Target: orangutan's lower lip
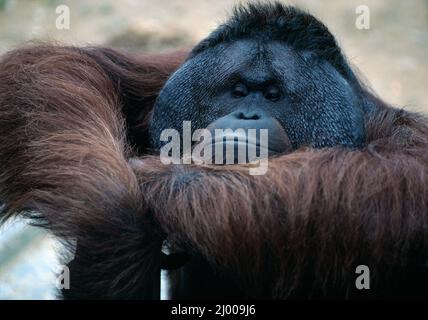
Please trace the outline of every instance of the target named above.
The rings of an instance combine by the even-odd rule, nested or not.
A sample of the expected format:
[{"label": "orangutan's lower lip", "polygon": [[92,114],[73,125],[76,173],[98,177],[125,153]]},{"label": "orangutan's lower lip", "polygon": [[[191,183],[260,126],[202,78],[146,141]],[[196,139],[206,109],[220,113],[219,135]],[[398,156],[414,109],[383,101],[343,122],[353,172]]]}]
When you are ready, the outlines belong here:
[{"label": "orangutan's lower lip", "polygon": [[278,152],[267,147],[267,143],[262,143],[257,139],[253,139],[243,135],[237,134],[223,134],[220,136],[216,136],[211,141],[205,142],[204,141],[195,145],[193,149],[193,157],[195,157],[195,151],[196,147],[200,151],[211,150],[211,158],[208,154],[206,159],[205,155],[199,155],[200,159],[210,160],[216,164],[233,164],[248,163],[252,161],[266,158],[270,155],[276,154]]}]

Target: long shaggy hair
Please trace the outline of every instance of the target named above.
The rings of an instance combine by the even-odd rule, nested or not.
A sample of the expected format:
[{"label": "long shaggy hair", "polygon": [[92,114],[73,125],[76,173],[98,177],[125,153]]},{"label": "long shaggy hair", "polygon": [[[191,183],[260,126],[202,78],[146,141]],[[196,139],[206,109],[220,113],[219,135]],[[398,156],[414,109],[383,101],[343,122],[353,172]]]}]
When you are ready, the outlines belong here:
[{"label": "long shaggy hair", "polygon": [[74,297],[152,297],[152,292],[157,292],[162,231],[152,218],[143,198],[136,176],[128,164],[128,158],[136,153],[128,142],[133,140],[134,122],[127,123],[124,114],[131,115],[136,111],[143,120],[151,110],[151,103],[169,75],[180,63],[184,57],[181,53],[165,56],[143,57],[135,59],[110,49],[96,48],[82,49],[41,45],[17,50],[6,55],[0,63],[0,199],[5,204],[4,213],[5,219],[17,213],[30,217],[35,224],[44,226],[63,239],[77,241],[78,249],[72,263],[71,284],[73,290],[64,292]]},{"label": "long shaggy hair", "polygon": [[248,296],[263,298],[360,296],[355,287],[357,265],[367,265],[371,273],[371,292],[360,293],[362,297],[384,296],[426,296],[428,249],[428,125],[426,118],[399,110],[382,107],[366,121],[367,138],[366,145],[360,150],[349,150],[333,148],[321,150],[305,149],[270,159],[267,175],[249,176],[246,166],[195,166],[177,167],[160,165],[157,157],[145,158],[134,168],[145,200],[172,243],[187,251],[200,253],[216,268],[234,276]]},{"label": "long shaggy hair", "polygon": [[[173,248],[202,255],[218,272],[232,277],[247,297],[258,298],[426,296],[428,251],[428,120],[423,116],[392,108],[377,100],[376,112],[366,119],[366,142],[360,150],[333,148],[317,150],[306,148],[270,159],[268,172],[261,176],[249,176],[247,165],[219,166],[166,166],[147,150],[147,120],[158,92],[168,77],[185,58],[185,52],[162,56],[132,57],[106,48],[80,48],[40,45],[17,50],[5,55],[0,63],[0,198],[4,205],[4,219],[20,214],[31,218],[33,223],[47,228],[66,242],[77,241],[77,253],[72,263],[71,289],[63,293],[70,298],[157,298],[162,243],[166,238]],[[372,281],[369,292],[355,290],[355,270],[358,265],[368,265]]]}]

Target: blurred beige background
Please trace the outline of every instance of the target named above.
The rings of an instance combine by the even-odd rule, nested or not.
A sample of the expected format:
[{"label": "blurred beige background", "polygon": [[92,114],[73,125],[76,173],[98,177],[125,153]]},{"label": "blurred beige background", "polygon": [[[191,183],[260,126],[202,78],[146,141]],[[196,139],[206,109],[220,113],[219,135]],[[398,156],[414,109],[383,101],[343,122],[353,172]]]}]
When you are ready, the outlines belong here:
[{"label": "blurred beige background", "polygon": [[[233,5],[240,2],[235,0],[202,1],[198,0],[90,0],[0,0],[0,54],[18,46],[23,42],[31,39],[54,40],[69,44],[101,44],[124,48],[128,50],[159,52],[192,45],[213,30],[217,24],[224,20]],[[378,94],[392,104],[405,107],[412,110],[428,112],[428,95],[426,91],[428,79],[428,0],[353,0],[349,1],[331,0],[327,1],[307,0],[284,1],[284,3],[294,4],[308,10],[323,20],[337,37],[351,62],[356,65]],[[55,9],[60,3],[70,7],[70,30],[57,30],[55,23],[57,16]],[[358,30],[354,24],[357,17],[355,11],[356,7],[363,4],[370,8],[370,30]]]},{"label": "blurred beige background", "polygon": [[[212,31],[238,1],[232,0],[115,0],[0,0],[0,54],[17,47],[30,40],[45,40],[77,45],[98,44],[113,46],[135,52],[161,52],[191,46]],[[282,2],[295,4],[318,16],[333,31],[350,60],[372,85],[375,91],[387,101],[397,106],[402,106],[410,110],[428,112],[428,95],[426,91],[428,79],[428,0],[355,0],[341,1],[298,0]],[[54,299],[56,295],[54,270],[58,263],[55,252],[59,244],[45,232],[29,227],[21,221],[0,228],[0,299]],[[370,30],[360,30],[355,27],[357,5],[368,5],[370,12]],[[70,30],[56,30],[57,6],[66,4],[70,9]]]}]

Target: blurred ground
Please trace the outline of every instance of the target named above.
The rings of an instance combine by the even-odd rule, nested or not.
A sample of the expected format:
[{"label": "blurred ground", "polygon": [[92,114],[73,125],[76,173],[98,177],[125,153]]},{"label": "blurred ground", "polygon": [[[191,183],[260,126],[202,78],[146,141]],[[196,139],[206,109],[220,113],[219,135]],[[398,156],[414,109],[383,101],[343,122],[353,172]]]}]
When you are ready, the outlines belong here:
[{"label": "blurred ground", "polygon": [[[123,0],[119,1],[49,0],[0,0],[0,54],[17,47],[27,40],[46,40],[78,45],[91,44],[100,44],[123,48],[135,52],[160,52],[191,46],[215,28],[238,1],[230,0],[203,1],[197,0]],[[428,95],[426,91],[428,76],[428,0],[365,0],[333,1],[298,0],[282,2],[298,5],[319,17],[336,36],[349,59],[365,76],[379,95],[390,103],[412,110],[428,113]],[[53,250],[58,244],[44,233],[19,223],[0,229],[0,299],[52,299],[55,295],[52,286],[54,278],[51,272],[57,263]],[[55,9],[60,3],[69,6],[71,15],[70,30],[57,30],[55,24],[57,16]],[[356,6],[366,4],[370,10],[370,30],[360,30],[355,27]]]}]

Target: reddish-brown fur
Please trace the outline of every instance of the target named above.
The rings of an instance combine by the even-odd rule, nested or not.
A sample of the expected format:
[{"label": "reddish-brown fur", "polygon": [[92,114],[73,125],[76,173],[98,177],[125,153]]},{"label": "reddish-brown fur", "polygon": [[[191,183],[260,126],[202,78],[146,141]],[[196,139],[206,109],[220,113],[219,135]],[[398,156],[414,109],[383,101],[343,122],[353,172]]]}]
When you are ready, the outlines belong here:
[{"label": "reddish-brown fur", "polygon": [[[77,240],[78,248],[71,283],[73,290],[68,297],[153,298],[159,272],[161,243],[167,237],[174,247],[201,254],[219,271],[234,277],[247,296],[261,298],[387,296],[426,295],[428,251],[428,120],[423,116],[388,107],[379,101],[376,111],[366,119],[366,143],[360,151],[335,148],[319,150],[306,148],[270,159],[267,175],[249,176],[247,165],[231,166],[166,166],[161,164],[158,157],[132,147],[136,140],[148,138],[136,132],[146,133],[147,119],[155,97],[169,75],[183,60],[185,54],[179,53],[166,57],[133,58],[110,49],[96,48],[82,49],[41,45],[18,50],[7,54],[0,64],[0,198],[5,204],[4,212],[6,218],[18,213],[31,217],[65,240]],[[371,291],[358,293],[355,289],[355,267],[361,264],[369,266],[372,278]],[[139,162],[128,162],[134,157],[141,157]]]},{"label": "reddish-brown fur", "polygon": [[[72,275],[73,295],[93,297],[122,297],[136,295],[143,287],[151,294],[151,283],[156,276],[150,277],[150,273],[159,274],[156,264],[160,253],[161,238],[159,228],[149,227],[153,222],[148,213],[136,178],[126,159],[134,153],[126,142],[125,121],[121,111],[124,99],[132,96],[132,89],[142,88],[139,97],[156,95],[169,75],[183,58],[183,54],[149,57],[134,59],[109,49],[92,48],[84,49],[40,45],[11,52],[2,59],[0,69],[0,198],[6,205],[4,210],[7,217],[18,211],[45,225],[57,235],[66,239],[77,240],[79,248],[76,258],[79,262]],[[74,278],[88,278],[83,285],[94,283],[92,293],[84,289],[79,293],[79,284]],[[138,109],[142,116],[152,109],[141,99],[139,105],[126,105]],[[103,67],[112,72],[121,79],[112,79]],[[123,88],[124,83],[133,88]],[[115,61],[108,59],[109,54]]]}]

